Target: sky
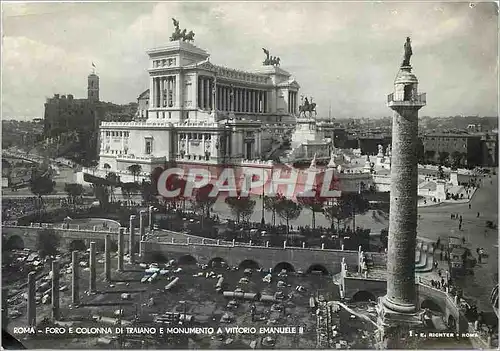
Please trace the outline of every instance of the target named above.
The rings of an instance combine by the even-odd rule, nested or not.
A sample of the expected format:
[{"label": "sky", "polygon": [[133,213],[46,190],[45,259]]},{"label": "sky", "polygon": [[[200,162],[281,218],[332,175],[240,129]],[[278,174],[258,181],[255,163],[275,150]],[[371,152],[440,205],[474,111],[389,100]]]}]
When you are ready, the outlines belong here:
[{"label": "sky", "polygon": [[2,118],[30,119],[43,116],[45,99],[56,94],[73,94],[77,99],[86,97],[87,76],[95,63],[100,80],[100,99],[121,104],[136,101],[138,95],[149,87],[147,49],[166,45],[173,30],[172,17],[180,21],[180,27],[195,31],[194,44],[208,51],[211,63],[252,72],[264,61],[263,47],[281,58],[281,67],[291,73],[301,87],[300,93],[313,98],[317,105],[318,116],[327,117],[331,105],[331,116],[336,118],[365,117],[377,118],[392,115],[386,104],[386,95],[392,91],[394,79],[402,59],[404,42],[407,35],[412,38],[413,55],[410,61],[418,78],[420,92],[427,92],[427,105],[419,114],[432,116],[469,115],[498,116],[498,9],[496,3],[375,2],[200,2],[16,3],[2,2]]}]

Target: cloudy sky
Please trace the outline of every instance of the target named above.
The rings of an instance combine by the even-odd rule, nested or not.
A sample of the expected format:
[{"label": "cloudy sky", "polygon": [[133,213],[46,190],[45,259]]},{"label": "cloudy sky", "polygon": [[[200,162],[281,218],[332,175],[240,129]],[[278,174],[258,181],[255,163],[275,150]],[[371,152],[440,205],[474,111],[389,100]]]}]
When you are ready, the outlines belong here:
[{"label": "cloudy sky", "polygon": [[405,38],[411,35],[413,44],[412,64],[420,82],[420,90],[427,92],[428,106],[421,111],[421,115],[444,116],[461,114],[497,116],[498,94],[497,35],[498,11],[494,3],[462,3],[336,2],[324,3],[298,2],[250,3],[230,2],[176,3],[2,3],[3,42],[2,79],[2,104],[4,117],[42,117],[45,98],[57,93],[86,97],[86,78],[94,61],[100,76],[102,100],[120,103],[134,102],[139,94],[149,87],[146,49],[165,44],[173,30],[171,17],[180,19],[180,26],[196,33],[194,44],[211,53],[211,62],[236,69],[253,70],[261,64],[264,58],[261,47],[267,47],[273,56],[281,57],[282,67],[292,73],[301,86],[301,93],[314,97],[320,115],[327,117],[330,103],[333,117],[378,117],[391,115],[385,102],[401,60]]}]

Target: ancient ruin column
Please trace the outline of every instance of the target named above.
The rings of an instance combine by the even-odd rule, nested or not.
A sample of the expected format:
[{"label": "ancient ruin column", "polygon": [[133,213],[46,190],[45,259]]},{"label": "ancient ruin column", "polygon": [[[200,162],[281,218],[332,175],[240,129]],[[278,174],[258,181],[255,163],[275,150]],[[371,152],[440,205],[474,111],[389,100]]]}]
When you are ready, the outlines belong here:
[{"label": "ancient ruin column", "polygon": [[140,240],[144,240],[145,236],[146,229],[145,227],[146,215],[146,211],[141,209],[139,217],[140,227]]},{"label": "ancient ruin column", "polygon": [[56,260],[52,262],[52,299],[52,318],[55,320],[59,320],[59,316],[60,300],[59,296],[60,282],[59,284],[60,278],[60,268],[59,261]]},{"label": "ancient ruin column", "polygon": [[89,292],[92,292],[91,293],[96,291],[96,243],[91,241],[90,246],[89,267],[90,268],[89,275]]},{"label": "ancient ruin column", "polygon": [[130,217],[129,224],[129,263],[133,264],[135,261],[135,254],[134,250],[135,238],[135,226],[134,222],[136,217],[135,215],[131,215]]},{"label": "ancient ruin column", "polygon": [[400,68],[394,83],[394,93],[388,96],[388,105],[393,111],[391,180],[390,197],[390,207],[387,270],[387,294],[383,300],[384,306],[390,311],[405,314],[410,314],[416,311],[417,305],[415,278],[415,259],[417,219],[417,196],[418,174],[417,160],[418,136],[418,110],[425,105],[425,94],[418,95],[418,81],[415,75],[411,72],[412,68],[409,64]]},{"label": "ancient ruin column", "polygon": [[109,282],[111,279],[111,259],[110,255],[111,247],[111,239],[109,234],[108,233],[105,237],[105,263],[104,261],[105,268],[104,266],[105,274],[105,280]]},{"label": "ancient ruin column", "polygon": [[119,228],[118,243],[118,265],[117,269],[119,272],[123,271],[124,253],[124,234],[125,228]]},{"label": "ancient ruin column", "polygon": [[79,297],[79,268],[78,255],[78,251],[73,251],[72,254],[72,304],[75,305],[79,305],[80,302]]},{"label": "ancient ruin column", "polygon": [[[149,221],[148,225],[150,231],[151,230],[153,229],[153,220],[154,208],[155,210],[154,206],[149,206],[149,215],[148,219]],[[203,133],[203,137],[204,139],[204,135]]]},{"label": "ancient ruin column", "polygon": [[36,325],[36,286],[35,272],[30,272],[28,275],[28,291],[27,308],[27,312],[28,326],[33,327],[37,326]]}]

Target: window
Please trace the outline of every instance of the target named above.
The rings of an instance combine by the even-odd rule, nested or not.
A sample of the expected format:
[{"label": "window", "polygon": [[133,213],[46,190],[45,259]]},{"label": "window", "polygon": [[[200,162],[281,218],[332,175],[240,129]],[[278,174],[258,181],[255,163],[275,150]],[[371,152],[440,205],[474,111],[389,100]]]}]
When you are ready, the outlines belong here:
[{"label": "window", "polygon": [[162,114],[162,118],[165,119],[165,113],[163,110]]},{"label": "window", "polygon": [[145,143],[145,154],[149,154],[148,155],[152,153],[152,139],[150,138],[146,138]]},{"label": "window", "polygon": [[106,136],[109,137],[110,136],[110,132],[108,131],[106,131]]},{"label": "window", "polygon": [[172,118],[171,113],[169,110],[168,114],[168,118],[171,119]]},{"label": "window", "polygon": [[121,137],[123,136],[123,135],[121,131],[119,133],[120,138]]}]

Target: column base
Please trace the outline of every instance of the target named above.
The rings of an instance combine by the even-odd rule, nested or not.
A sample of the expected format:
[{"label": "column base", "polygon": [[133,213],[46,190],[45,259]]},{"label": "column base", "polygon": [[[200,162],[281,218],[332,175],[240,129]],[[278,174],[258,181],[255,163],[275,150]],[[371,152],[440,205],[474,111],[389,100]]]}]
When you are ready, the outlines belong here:
[{"label": "column base", "polygon": [[[403,305],[395,304],[382,296],[377,307],[378,317],[377,324],[380,326],[376,333],[377,349],[414,349],[413,344],[417,341],[415,337],[424,326],[423,319],[423,312],[417,311],[414,305]],[[395,310],[387,306],[406,309],[409,312],[401,312],[401,310]]]},{"label": "column base", "polygon": [[383,297],[382,297],[380,302],[382,303],[387,310],[392,311],[395,313],[408,314],[415,313],[417,310],[417,306],[414,304],[404,304],[397,302],[394,301],[390,299],[386,296],[385,296]]}]

